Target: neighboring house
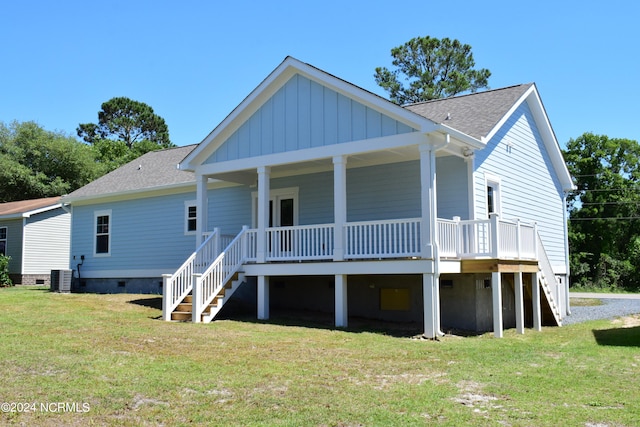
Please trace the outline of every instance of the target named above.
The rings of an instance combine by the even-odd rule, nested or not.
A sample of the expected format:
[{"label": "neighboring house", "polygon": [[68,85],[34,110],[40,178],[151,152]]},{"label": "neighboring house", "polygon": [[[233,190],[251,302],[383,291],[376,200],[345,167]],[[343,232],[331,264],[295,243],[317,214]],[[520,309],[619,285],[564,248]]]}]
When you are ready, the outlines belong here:
[{"label": "neighboring house", "polygon": [[50,285],[51,270],[67,269],[69,265],[70,235],[70,214],[65,210],[60,202],[60,197],[38,199],[4,203],[0,204],[0,254],[10,256],[9,273],[14,284],[37,284]]},{"label": "neighboring house", "polygon": [[293,308],[335,313],[336,327],[347,326],[349,316],[423,322],[425,336],[435,338],[446,327],[502,333],[503,328],[559,324],[568,312],[568,251],[564,197],[573,184],[534,83],[402,107],[289,56],[198,145],[150,153],[65,197],[73,213],[72,267],[80,272],[80,286],[94,291],[163,291],[164,318],[210,322],[242,282],[255,291],[258,319],[270,318],[270,309]]}]

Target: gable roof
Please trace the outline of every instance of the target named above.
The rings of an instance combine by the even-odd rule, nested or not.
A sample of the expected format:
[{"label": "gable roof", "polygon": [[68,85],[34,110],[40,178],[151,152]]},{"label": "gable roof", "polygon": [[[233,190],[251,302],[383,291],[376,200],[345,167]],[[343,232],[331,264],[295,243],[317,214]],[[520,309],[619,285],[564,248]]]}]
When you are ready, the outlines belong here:
[{"label": "gable roof", "polygon": [[261,82],[220,124],[181,162],[180,167],[186,170],[192,170],[207,159],[235,131],[279,89],[291,78],[297,74],[303,76],[376,111],[382,112],[387,116],[421,132],[427,132],[436,130],[436,125],[429,119],[388,101],[388,100],[308,64],[289,56]]},{"label": "gable roof", "polygon": [[0,218],[5,218],[3,219],[28,217],[37,213],[61,207],[60,196],[44,198],[10,202],[0,204]]},{"label": "gable roof", "polygon": [[69,203],[82,199],[90,199],[100,197],[113,196],[157,189],[163,189],[188,185],[192,185],[196,182],[194,173],[177,169],[178,163],[194,149],[195,145],[184,146],[149,152],[71,193],[63,197],[62,202]]},{"label": "gable roof", "polygon": [[498,124],[525,93],[531,88],[534,84],[523,84],[514,86],[448,98],[406,105],[405,108],[433,121],[455,129],[481,141],[485,141]]}]

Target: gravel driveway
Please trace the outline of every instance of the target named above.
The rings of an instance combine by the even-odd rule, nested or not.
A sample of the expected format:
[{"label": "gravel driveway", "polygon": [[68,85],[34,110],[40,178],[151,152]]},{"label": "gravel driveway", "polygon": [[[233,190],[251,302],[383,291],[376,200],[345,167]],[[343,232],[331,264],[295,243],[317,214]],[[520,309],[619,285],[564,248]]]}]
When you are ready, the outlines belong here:
[{"label": "gravel driveway", "polygon": [[608,294],[576,293],[570,293],[570,298],[593,298],[600,299],[603,304],[598,306],[571,306],[571,315],[567,316],[563,320],[563,325],[568,325],[591,320],[607,319],[636,314],[640,314],[640,294],[622,294],[624,295]]}]

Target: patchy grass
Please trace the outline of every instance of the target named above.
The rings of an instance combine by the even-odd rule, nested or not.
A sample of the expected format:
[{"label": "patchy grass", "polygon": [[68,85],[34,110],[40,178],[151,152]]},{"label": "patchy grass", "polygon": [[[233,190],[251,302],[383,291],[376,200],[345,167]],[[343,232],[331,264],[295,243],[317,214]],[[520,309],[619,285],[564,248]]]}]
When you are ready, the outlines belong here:
[{"label": "patchy grass", "polygon": [[601,299],[593,298],[570,298],[570,304],[572,307],[575,306],[599,306],[603,304],[603,303]]},{"label": "patchy grass", "polygon": [[[640,396],[637,391],[640,374],[640,327],[633,318],[593,322],[517,335],[509,329],[502,340],[488,334],[466,338],[448,336],[438,342],[363,330],[334,330],[317,323],[257,322],[250,319],[224,320],[205,325],[161,322],[158,296],[130,295],[57,294],[34,288],[0,288],[0,370],[3,380],[0,390],[0,402],[38,404],[34,410],[0,413],[0,425],[107,425],[344,426],[503,425],[514,426],[634,426],[640,418]],[[57,410],[45,412],[39,404]]]}]

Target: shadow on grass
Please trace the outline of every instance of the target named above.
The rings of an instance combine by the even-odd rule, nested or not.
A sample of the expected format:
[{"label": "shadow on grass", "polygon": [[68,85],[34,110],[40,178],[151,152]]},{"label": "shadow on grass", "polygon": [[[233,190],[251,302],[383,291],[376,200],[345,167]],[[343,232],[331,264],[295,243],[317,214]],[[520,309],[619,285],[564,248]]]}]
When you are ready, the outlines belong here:
[{"label": "shadow on grass", "polygon": [[592,331],[598,345],[611,346],[640,347],[640,326],[634,327],[626,327],[602,330],[594,330]]},{"label": "shadow on grass", "polygon": [[133,304],[146,307],[162,310],[162,297],[153,296],[155,297],[141,298],[128,301],[129,304]]}]

